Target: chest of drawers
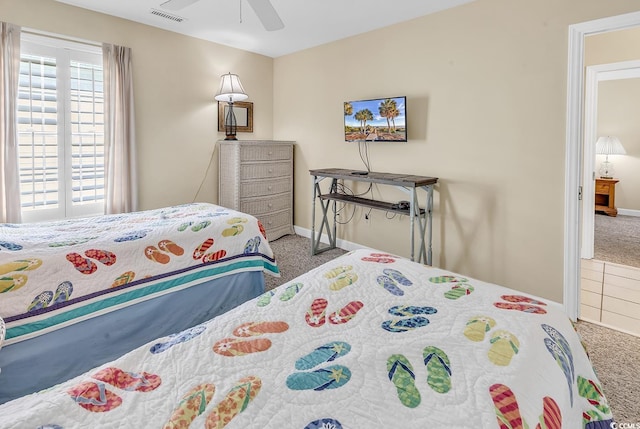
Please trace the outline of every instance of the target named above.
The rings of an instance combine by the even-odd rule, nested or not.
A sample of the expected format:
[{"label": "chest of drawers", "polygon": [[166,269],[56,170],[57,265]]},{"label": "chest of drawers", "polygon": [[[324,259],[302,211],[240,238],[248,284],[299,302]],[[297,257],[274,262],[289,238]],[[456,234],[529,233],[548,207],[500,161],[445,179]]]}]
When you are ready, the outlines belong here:
[{"label": "chest of drawers", "polygon": [[265,228],[268,240],[274,240],[288,234],[293,234],[293,141],[219,141],[219,205],[250,214],[258,218]]}]

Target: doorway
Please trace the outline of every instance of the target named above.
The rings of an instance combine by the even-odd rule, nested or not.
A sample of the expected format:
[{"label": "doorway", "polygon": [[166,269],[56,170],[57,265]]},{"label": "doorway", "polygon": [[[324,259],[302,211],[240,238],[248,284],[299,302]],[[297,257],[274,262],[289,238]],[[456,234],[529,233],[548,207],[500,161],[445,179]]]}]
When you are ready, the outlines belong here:
[{"label": "doorway", "polygon": [[[639,205],[632,189],[637,189],[639,179],[637,161],[639,128],[637,118],[640,111],[637,101],[640,97],[640,60],[592,65],[586,68],[584,149],[583,168],[583,216],[580,291],[580,319],[605,326],[630,334],[640,336],[640,322],[637,315],[640,308],[640,216]],[[635,157],[623,157],[614,159],[616,167],[611,174],[615,179],[607,180],[599,179],[600,174],[596,174],[596,152],[594,143],[599,136],[617,136],[626,144],[627,154]],[[640,32],[635,28],[633,36],[629,31],[616,33],[623,39],[637,39]],[[598,197],[612,198],[608,207],[598,205]],[[604,209],[606,213],[595,214],[595,208]],[[608,59],[611,52],[606,52]]]},{"label": "doorway", "polygon": [[595,205],[595,188],[594,183],[596,167],[595,163],[596,157],[595,143],[598,137],[597,133],[599,89],[601,82],[640,78],[640,60],[613,63],[588,66],[586,72],[584,121],[585,119],[583,169],[583,185],[582,236],[581,257],[585,259],[594,259],[594,241],[595,219],[594,211]]},{"label": "doorway", "polygon": [[581,200],[584,194],[582,161],[584,133],[583,109],[585,105],[584,87],[585,77],[583,72],[585,36],[640,26],[640,11],[628,14],[591,21],[569,26],[569,41],[567,117],[565,172],[564,280],[563,301],[565,310],[570,318],[575,321],[579,315],[580,289],[580,231],[582,214],[581,209]]}]

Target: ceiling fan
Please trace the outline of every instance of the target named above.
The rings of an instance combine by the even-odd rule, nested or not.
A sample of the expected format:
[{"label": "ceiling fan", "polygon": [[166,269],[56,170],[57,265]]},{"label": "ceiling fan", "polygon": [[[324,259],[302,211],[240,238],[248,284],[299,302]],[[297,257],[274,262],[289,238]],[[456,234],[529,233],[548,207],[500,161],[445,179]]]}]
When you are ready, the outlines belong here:
[{"label": "ceiling fan", "polygon": [[[269,0],[247,0],[247,1],[254,11],[267,31],[275,31],[284,28],[284,24],[278,14]],[[200,0],[169,0],[159,5],[165,9],[175,11],[182,9]]]}]

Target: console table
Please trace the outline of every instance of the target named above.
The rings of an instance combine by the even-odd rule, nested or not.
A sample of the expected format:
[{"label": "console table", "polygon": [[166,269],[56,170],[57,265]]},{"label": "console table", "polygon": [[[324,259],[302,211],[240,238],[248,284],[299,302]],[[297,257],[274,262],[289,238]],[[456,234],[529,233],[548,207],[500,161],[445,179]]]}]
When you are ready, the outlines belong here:
[{"label": "console table", "polygon": [[[408,216],[410,220],[410,233],[411,261],[415,260],[415,229],[417,224],[419,249],[417,257],[417,261],[431,266],[432,258],[432,229],[433,187],[439,178],[412,175],[376,172],[369,172],[363,175],[353,170],[334,168],[309,170],[313,178],[312,237],[312,255],[331,249],[336,248],[336,205],[338,201]],[[388,185],[396,187],[409,195],[409,208],[401,208],[393,203],[358,197],[338,192],[338,180],[347,180]],[[320,202],[322,213],[320,228],[316,235],[316,199]],[[418,194],[418,190],[422,190],[426,195],[425,207],[420,209]],[[331,179],[328,192],[322,192],[320,184],[325,179]],[[320,240],[325,228],[329,242],[328,246],[322,247]],[[329,208],[333,204],[333,221],[331,226],[329,219]]]}]

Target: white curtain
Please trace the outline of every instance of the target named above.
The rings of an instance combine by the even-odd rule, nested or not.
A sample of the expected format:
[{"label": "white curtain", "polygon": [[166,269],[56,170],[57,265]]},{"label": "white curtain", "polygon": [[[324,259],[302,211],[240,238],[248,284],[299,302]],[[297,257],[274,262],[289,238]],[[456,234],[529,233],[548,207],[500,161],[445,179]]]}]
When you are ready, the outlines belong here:
[{"label": "white curtain", "polygon": [[20,27],[9,23],[0,22],[0,170],[0,222],[7,223],[20,223],[21,217],[19,172],[18,155],[17,125],[17,100],[20,60]]},{"label": "white curtain", "polygon": [[131,49],[110,44],[103,44],[104,89],[105,97],[105,157],[106,181],[105,187],[106,213],[111,214],[131,212],[137,210],[137,189],[134,110],[132,61],[131,56]]}]

